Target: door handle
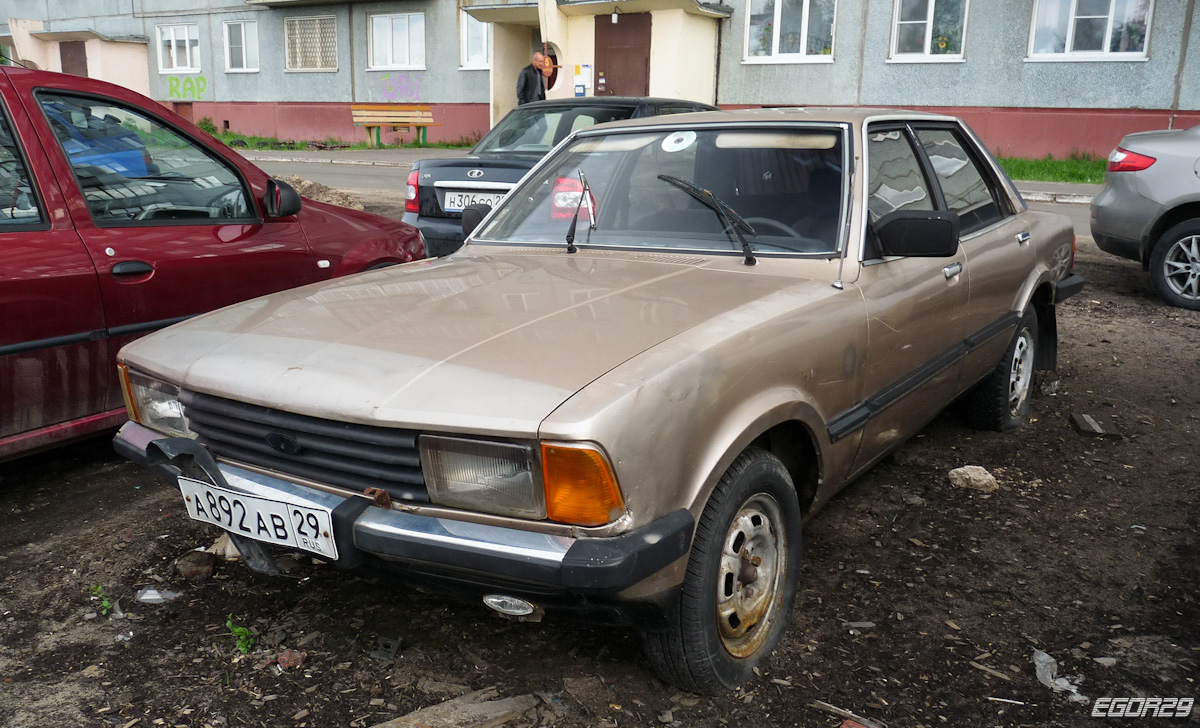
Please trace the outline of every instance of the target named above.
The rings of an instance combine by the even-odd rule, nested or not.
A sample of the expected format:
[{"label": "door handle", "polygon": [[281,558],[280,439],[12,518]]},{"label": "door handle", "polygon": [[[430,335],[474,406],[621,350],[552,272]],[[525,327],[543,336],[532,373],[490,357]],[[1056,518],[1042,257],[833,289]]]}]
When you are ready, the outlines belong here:
[{"label": "door handle", "polygon": [[1016,234],[1016,239],[1019,245],[1023,245],[1027,244],[1031,238],[1031,234],[1028,232],[1021,232]]},{"label": "door handle", "polygon": [[110,271],[114,276],[119,276],[142,275],[152,273],[154,270],[153,266],[143,261],[123,261],[113,265]]},{"label": "door handle", "polygon": [[963,267],[961,263],[956,262],[943,268],[944,275],[946,279],[950,279],[962,272]]}]

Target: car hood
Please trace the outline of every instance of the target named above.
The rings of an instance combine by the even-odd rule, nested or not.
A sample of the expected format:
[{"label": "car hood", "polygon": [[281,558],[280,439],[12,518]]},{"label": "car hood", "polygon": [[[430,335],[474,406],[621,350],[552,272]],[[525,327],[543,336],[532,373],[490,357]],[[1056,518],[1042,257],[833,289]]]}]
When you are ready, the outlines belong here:
[{"label": "car hood", "polygon": [[206,314],[137,341],[122,349],[121,358],[131,366],[193,390],[313,416],[352,422],[484,434],[535,436],[541,421],[574,393],[623,362],[670,337],[783,288],[816,284],[752,269],[736,272],[726,257],[594,252],[569,255],[557,249],[462,254],[404,265],[278,293]]}]

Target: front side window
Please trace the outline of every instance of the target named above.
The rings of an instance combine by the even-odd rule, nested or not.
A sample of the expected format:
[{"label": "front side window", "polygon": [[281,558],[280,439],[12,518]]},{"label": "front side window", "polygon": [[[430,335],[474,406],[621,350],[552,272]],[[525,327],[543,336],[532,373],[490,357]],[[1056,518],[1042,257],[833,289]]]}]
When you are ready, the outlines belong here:
[{"label": "front side window", "polygon": [[465,12],[461,12],[461,67],[465,69],[485,69],[490,67],[490,53],[491,49],[490,28],[489,24],[477,20]]},{"label": "front side window", "polygon": [[285,19],[286,71],[334,71],[338,70],[336,27],[336,18],[331,16],[291,18]]},{"label": "front side window", "polygon": [[141,112],[97,98],[40,91],[37,100],[72,170],[96,224],[133,223],[160,225],[165,223],[200,224],[232,220],[246,220],[256,217],[242,183],[230,168],[192,141]]},{"label": "front side window", "polygon": [[5,113],[0,113],[0,232],[16,226],[40,223],[43,219],[37,198],[32,186],[30,177],[23,158],[18,147],[16,138]]},{"label": "front side window", "polygon": [[968,153],[963,141],[954,131],[940,129],[918,129],[917,134],[936,176],[948,209],[958,214],[960,219],[960,231],[966,234],[1000,221],[1006,214],[1000,203],[1000,192],[995,187],[990,174]]},{"label": "front side window", "polygon": [[1069,59],[1073,57],[1118,59],[1140,59],[1146,57],[1150,22],[1153,12],[1153,0],[1036,0],[1030,46],[1030,57],[1036,59]]},{"label": "front side window", "polygon": [[199,53],[198,26],[194,24],[168,25],[157,26],[159,66],[160,73],[195,73],[201,71]]},{"label": "front side window", "polygon": [[895,0],[892,57],[901,60],[941,59],[962,59],[968,0]]},{"label": "front side window", "polygon": [[[562,245],[578,209],[575,244],[583,246],[668,249],[741,254],[738,230],[756,253],[831,257],[838,248],[846,198],[843,130],[838,127],[812,125],[782,129],[686,128],[579,136],[528,176],[508,196],[476,239],[482,242]],[[723,206],[734,211],[737,219],[713,208]]]},{"label": "front side window", "polygon": [[833,46],[833,33],[836,5],[836,0],[747,0],[747,15],[745,45],[745,61],[750,62],[832,60]]},{"label": "front side window", "polygon": [[379,15],[370,16],[370,69],[423,69],[425,64],[424,29],[424,13],[411,13],[409,14]]},{"label": "front side window", "polygon": [[255,72],[259,70],[257,27],[256,21],[231,21],[224,23],[224,35],[226,55],[226,72]]},{"label": "front side window", "polygon": [[934,202],[916,154],[905,131],[901,129],[873,130],[868,134],[868,210],[873,221],[895,211],[934,210]]}]

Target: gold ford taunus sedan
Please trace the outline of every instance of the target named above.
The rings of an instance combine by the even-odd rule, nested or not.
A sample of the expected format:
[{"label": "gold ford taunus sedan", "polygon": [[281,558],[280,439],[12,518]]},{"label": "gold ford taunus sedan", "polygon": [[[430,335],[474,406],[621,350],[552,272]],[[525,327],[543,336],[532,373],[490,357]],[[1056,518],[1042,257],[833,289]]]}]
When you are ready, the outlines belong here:
[{"label": "gold ford taunus sedan", "polygon": [[130,419],[115,439],[120,452],[163,473],[179,486],[190,516],[228,530],[250,567],[271,572],[275,554],[300,550],[342,568],[385,568],[475,594],[499,613],[534,619],[558,607],[641,631],[648,659],[665,681],[710,694],[737,687],[781,640],[798,587],[803,519],[959,397],[974,425],[1002,431],[1027,418],[1034,371],[1055,366],[1055,305],[1084,284],[1072,271],[1074,238],[1067,218],[1030,210],[970,129],[954,118],[894,110],[792,109],[692,114],[602,125],[569,136],[493,209],[467,208],[462,219],[469,243],[458,253],[266,296],[192,319],[130,344],[119,355]]}]

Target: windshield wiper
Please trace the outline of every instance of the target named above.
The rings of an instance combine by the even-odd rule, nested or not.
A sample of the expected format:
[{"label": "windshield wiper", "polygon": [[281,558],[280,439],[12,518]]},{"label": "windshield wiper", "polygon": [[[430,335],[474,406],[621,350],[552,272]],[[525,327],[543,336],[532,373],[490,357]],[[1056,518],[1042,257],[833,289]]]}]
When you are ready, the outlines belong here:
[{"label": "windshield wiper", "polygon": [[587,202],[587,207],[589,214],[589,230],[596,230],[596,225],[594,212],[591,202],[591,192],[590,187],[583,173],[581,167],[577,169],[581,184],[580,198],[575,212],[567,232],[565,241],[567,245],[566,252],[570,254],[576,253],[578,249],[574,244],[575,234],[580,210],[586,198]]},{"label": "windshield wiper", "polygon": [[744,253],[746,265],[753,265],[757,262],[749,243],[742,231],[748,232],[751,236],[757,236],[755,229],[747,222],[732,208],[709,191],[683,179],[669,175],[659,174],[658,178],[684,191],[714,211],[725,225],[733,231]]}]

